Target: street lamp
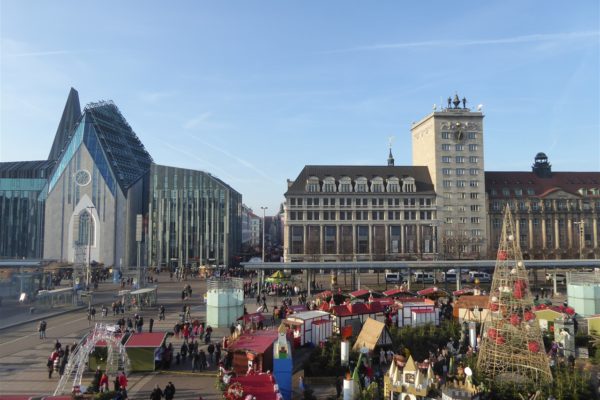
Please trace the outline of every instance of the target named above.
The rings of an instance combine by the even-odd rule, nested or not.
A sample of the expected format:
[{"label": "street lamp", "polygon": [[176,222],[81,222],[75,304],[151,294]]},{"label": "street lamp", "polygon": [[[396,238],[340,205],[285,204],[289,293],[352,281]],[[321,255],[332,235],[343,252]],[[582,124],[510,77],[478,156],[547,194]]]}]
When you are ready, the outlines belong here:
[{"label": "street lamp", "polygon": [[86,288],[89,292],[90,289],[91,269],[91,257],[92,235],[92,231],[93,215],[91,210],[95,209],[94,205],[86,207],[88,215],[88,233],[87,237],[88,251],[88,258],[86,278]]},{"label": "street lamp", "polygon": [[265,211],[269,208],[266,206],[261,206],[260,208],[261,208],[263,212],[263,216],[262,239],[262,257],[264,263],[265,261]]}]

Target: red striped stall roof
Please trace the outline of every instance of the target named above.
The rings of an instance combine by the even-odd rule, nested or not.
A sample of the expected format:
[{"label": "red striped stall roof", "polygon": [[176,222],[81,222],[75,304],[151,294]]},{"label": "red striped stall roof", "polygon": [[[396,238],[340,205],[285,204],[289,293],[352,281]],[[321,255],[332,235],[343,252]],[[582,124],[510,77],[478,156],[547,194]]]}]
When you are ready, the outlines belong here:
[{"label": "red striped stall roof", "polygon": [[256,354],[261,354],[265,353],[278,337],[278,332],[275,330],[263,330],[252,332],[244,333],[230,343],[227,349],[229,351],[241,351],[250,352]]}]

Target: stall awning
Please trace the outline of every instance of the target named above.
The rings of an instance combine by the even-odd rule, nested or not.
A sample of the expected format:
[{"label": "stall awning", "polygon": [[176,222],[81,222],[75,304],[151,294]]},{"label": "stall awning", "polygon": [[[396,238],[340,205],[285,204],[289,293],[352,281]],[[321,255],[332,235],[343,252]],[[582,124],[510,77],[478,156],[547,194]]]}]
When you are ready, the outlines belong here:
[{"label": "stall awning", "polygon": [[228,345],[227,351],[241,351],[250,352],[256,354],[261,354],[265,353],[278,337],[278,332],[275,330],[264,330],[262,331],[258,331],[251,333],[245,333],[240,336]]},{"label": "stall awning", "polygon": [[416,293],[420,296],[431,297],[447,297],[448,293],[442,289],[441,289],[437,287],[430,287],[432,288],[427,288],[419,291]]},{"label": "stall awning", "polygon": [[361,289],[350,293],[350,296],[355,298],[367,296],[369,295],[369,291],[365,289]]}]

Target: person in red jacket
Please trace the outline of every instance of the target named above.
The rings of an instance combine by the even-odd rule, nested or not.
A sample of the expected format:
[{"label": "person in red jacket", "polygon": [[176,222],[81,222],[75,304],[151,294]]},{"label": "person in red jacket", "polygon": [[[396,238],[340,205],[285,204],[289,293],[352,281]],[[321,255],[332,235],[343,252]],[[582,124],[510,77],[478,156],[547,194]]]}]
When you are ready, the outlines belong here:
[{"label": "person in red jacket", "polygon": [[119,377],[119,385],[121,389],[126,389],[128,383],[127,378],[124,372],[120,372]]},{"label": "person in red jacket", "polygon": [[107,374],[104,372],[101,377],[99,381],[99,388],[100,392],[104,392],[109,390],[109,380]]}]

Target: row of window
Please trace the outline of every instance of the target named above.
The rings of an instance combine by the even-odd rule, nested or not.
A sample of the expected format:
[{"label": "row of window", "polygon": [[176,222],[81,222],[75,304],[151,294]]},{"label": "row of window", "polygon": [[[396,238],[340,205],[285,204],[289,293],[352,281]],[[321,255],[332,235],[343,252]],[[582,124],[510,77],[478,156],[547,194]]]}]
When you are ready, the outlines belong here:
[{"label": "row of window", "polygon": [[[469,144],[467,147],[469,151],[473,152],[479,150],[479,145],[477,144]],[[448,143],[444,143],[441,147],[443,151],[451,151],[452,149],[452,145]],[[454,147],[454,151],[464,151],[465,149],[465,145],[461,144],[455,144]]]},{"label": "row of window", "polygon": [[433,220],[433,213],[430,211],[406,211],[402,212],[398,211],[339,211],[340,212],[332,211],[288,211],[289,221],[299,221],[303,220],[312,221],[317,221],[321,220],[328,221],[376,220],[418,220]]},{"label": "row of window", "polygon": [[[452,132],[443,131],[442,133],[441,131],[441,138],[444,139],[454,139],[454,133]],[[478,135],[478,133],[476,132],[467,132],[466,136],[467,138],[468,139],[473,140],[477,139]]]},{"label": "row of window", "polygon": [[[481,218],[479,217],[458,217],[456,220],[459,224],[466,224],[470,221],[471,224],[480,224],[481,222]],[[447,224],[453,224],[454,222],[455,221],[453,217],[446,217],[445,222]]]},{"label": "row of window", "polygon": [[476,180],[471,180],[468,182],[465,180],[458,180],[454,181],[450,180],[443,180],[442,184],[443,188],[450,188],[454,187],[454,185],[459,188],[470,187],[472,188],[479,187],[480,182]]},{"label": "row of window", "polygon": [[449,192],[444,192],[444,198],[448,200],[455,198],[458,199],[479,199],[479,193],[477,192],[470,192],[472,193],[462,192],[455,193]]},{"label": "row of window", "polygon": [[[545,227],[547,232],[552,232],[554,229],[554,223],[551,217],[545,220]],[[528,219],[524,218],[519,218],[518,223],[521,230],[527,229],[528,225]],[[492,226],[495,228],[501,228],[502,224],[502,220],[499,218],[492,218]],[[541,226],[542,219],[536,218],[532,218],[532,225],[535,229]],[[561,230],[568,226],[566,219],[560,218],[558,221],[558,225]],[[577,223],[572,223],[572,230],[578,232],[582,228],[578,221],[574,221]],[[587,223],[583,224],[584,233],[592,230],[591,224]]]},{"label": "row of window", "polygon": [[481,229],[475,228],[477,229],[463,230],[454,230],[448,229],[444,231],[446,237],[457,237],[462,235],[464,237],[482,237],[483,235],[483,230]]},{"label": "row of window", "polygon": [[291,196],[288,200],[290,206],[322,206],[326,207],[335,206],[353,206],[360,207],[377,206],[382,207],[387,204],[387,206],[398,206],[403,205],[406,207],[416,207],[417,205],[421,207],[430,207],[434,205],[434,202],[432,198],[406,198],[402,199],[398,198],[370,198],[325,198],[311,197],[305,198],[301,197],[297,198]]},{"label": "row of window", "polygon": [[[538,199],[526,201],[522,200],[515,203],[508,202],[512,210],[517,209],[521,211],[529,211],[527,210],[536,211],[542,210],[559,211],[577,210],[592,211],[592,204],[589,202],[584,202],[580,205],[577,200],[570,201],[565,199],[551,200],[536,200]],[[504,209],[506,202],[498,200],[494,200],[492,203],[492,211],[500,211]],[[600,200],[595,203],[596,210],[600,210]]]},{"label": "row of window", "polygon": [[[466,168],[458,168],[454,169],[450,168],[443,168],[442,171],[443,175],[449,176],[455,174],[458,176],[462,176],[466,174],[467,170]],[[469,168],[468,171],[470,175],[475,176],[480,174],[480,169],[476,168]]]},{"label": "row of window", "polygon": [[454,156],[456,157],[448,156],[442,156],[441,161],[442,159],[442,163],[451,163],[453,158],[454,158],[455,163],[459,163],[460,164],[465,163],[467,158],[469,163],[478,163],[479,161],[479,157],[477,156],[469,156],[468,158],[464,156]]},{"label": "row of window", "polygon": [[381,176],[373,178],[369,181],[366,177],[355,178],[354,183],[350,177],[342,177],[337,183],[334,177],[327,177],[321,182],[319,178],[315,176],[311,176],[306,182],[305,190],[308,192],[323,192],[327,193],[338,192],[355,192],[364,193],[368,192],[377,193],[389,192],[400,193],[398,192],[413,193],[417,190],[414,178],[410,177],[406,177],[401,179],[397,177],[392,177],[384,180]]}]

